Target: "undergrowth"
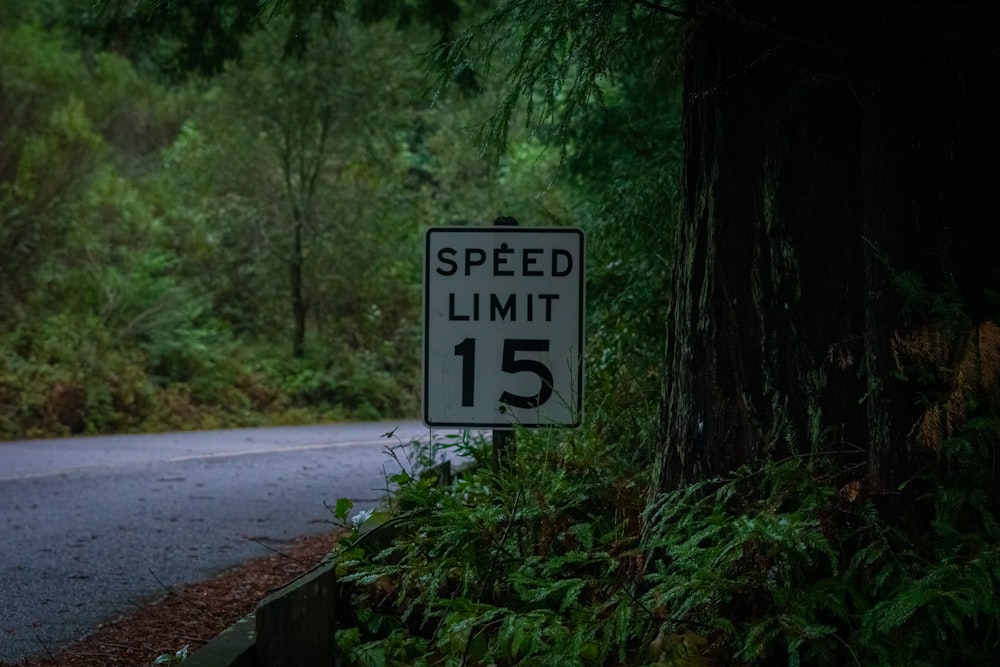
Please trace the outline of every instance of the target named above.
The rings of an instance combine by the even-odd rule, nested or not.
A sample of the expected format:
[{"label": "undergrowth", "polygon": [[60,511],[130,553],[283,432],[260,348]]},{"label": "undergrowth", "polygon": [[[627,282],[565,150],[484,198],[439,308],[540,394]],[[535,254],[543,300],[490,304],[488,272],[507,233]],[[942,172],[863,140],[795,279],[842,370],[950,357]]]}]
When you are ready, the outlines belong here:
[{"label": "undergrowth", "polygon": [[338,633],[337,644],[354,665],[498,664],[553,665],[596,665],[627,661],[635,630],[653,620],[637,606],[637,583],[642,564],[639,537],[648,468],[622,465],[616,447],[640,448],[640,442],[605,445],[553,431],[518,432],[516,452],[507,469],[495,475],[484,462],[491,460],[487,442],[463,441],[474,464],[445,484],[436,475],[415,475],[404,469],[389,480],[397,486],[390,509],[392,518],[369,534],[343,547],[336,555],[341,581],[351,586],[354,614]]},{"label": "undergrowth", "polygon": [[[213,323],[181,329],[169,327],[143,338],[114,334],[96,318],[78,318],[64,315],[29,322],[8,333],[0,332],[0,440],[134,432],[153,432],[309,423],[350,419],[367,420],[404,417],[418,413],[417,393],[412,382],[399,381],[386,358],[365,351],[308,345],[304,358],[295,359],[273,343],[236,339]],[[416,377],[416,372],[399,372],[401,377]]]},{"label": "undergrowth", "polygon": [[333,557],[351,600],[335,638],[349,665],[893,665],[992,664],[1000,649],[1000,530],[997,495],[985,481],[995,475],[996,422],[978,418],[927,458],[925,472],[890,497],[867,494],[856,470],[838,469],[822,454],[765,463],[649,499],[647,492],[652,461],[644,444],[557,431],[517,433],[517,449],[508,469],[496,473],[489,469],[489,443],[462,439],[456,444],[474,464],[451,479],[447,474],[419,475],[402,464],[385,523],[345,541]]}]

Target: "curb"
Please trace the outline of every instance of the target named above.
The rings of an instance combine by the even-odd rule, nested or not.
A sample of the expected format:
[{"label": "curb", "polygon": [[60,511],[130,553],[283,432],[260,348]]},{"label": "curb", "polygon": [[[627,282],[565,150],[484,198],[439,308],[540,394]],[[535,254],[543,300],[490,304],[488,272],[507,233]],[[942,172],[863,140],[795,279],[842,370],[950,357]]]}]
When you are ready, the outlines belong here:
[{"label": "curb", "polygon": [[[338,664],[335,640],[338,616],[350,603],[342,600],[341,588],[337,580],[334,562],[326,562],[262,600],[253,613],[222,632],[183,662],[186,667],[313,667]],[[370,553],[376,553],[390,544],[398,534],[393,522],[381,522],[369,527],[355,544],[363,547]],[[432,478],[438,485],[450,485],[454,477],[462,474],[468,466],[464,464],[454,471],[452,462],[446,460],[421,473],[421,479]]]},{"label": "curb", "polygon": [[324,564],[262,600],[258,605],[256,611],[225,630],[184,661],[185,667],[314,667],[335,662],[334,636],[339,589],[333,564]]}]

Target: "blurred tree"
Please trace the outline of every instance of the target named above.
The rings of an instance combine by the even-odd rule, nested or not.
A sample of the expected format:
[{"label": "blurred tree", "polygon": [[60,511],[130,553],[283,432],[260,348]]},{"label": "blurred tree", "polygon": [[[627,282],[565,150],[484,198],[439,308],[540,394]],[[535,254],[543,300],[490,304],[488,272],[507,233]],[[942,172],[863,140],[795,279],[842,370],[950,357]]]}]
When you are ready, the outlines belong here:
[{"label": "blurred tree", "polygon": [[[233,191],[252,195],[258,201],[256,233],[261,247],[280,259],[286,271],[292,323],[292,348],[294,356],[303,355],[311,294],[317,294],[319,277],[332,278],[329,262],[337,265],[344,296],[357,293],[356,277],[347,266],[362,266],[360,253],[378,249],[378,242],[367,246],[361,238],[361,193],[368,179],[400,182],[397,137],[408,126],[407,110],[413,106],[419,87],[414,80],[416,57],[405,48],[389,30],[359,30],[346,20],[338,26],[318,27],[311,32],[310,44],[295,55],[281,56],[285,26],[261,31],[247,42],[244,60],[228,72],[223,84],[233,103],[226,117],[238,121],[255,149],[241,154],[240,168],[227,176]],[[249,179],[241,186],[232,182],[232,178]],[[372,192],[374,198],[386,197],[386,193]],[[350,245],[353,258],[343,256]],[[384,170],[377,177],[369,169]],[[388,37],[393,47],[385,46]]]},{"label": "blurred tree", "polygon": [[[433,41],[433,31],[419,24],[400,29],[385,21],[364,26],[344,15],[336,25],[309,24],[308,45],[291,56],[283,50],[288,24],[279,19],[247,40],[242,61],[232,64],[206,97],[202,113],[187,125],[166,159],[179,182],[171,188],[189,193],[187,218],[208,215],[220,249],[214,270],[227,276],[213,285],[219,309],[230,313],[236,330],[261,333],[290,321],[293,354],[303,354],[308,326],[320,326],[326,339],[337,338],[357,348],[388,337],[396,326],[411,330],[419,303],[419,244],[415,236],[431,222],[484,222],[508,210],[539,211],[538,193],[546,191],[552,180],[518,179],[512,170],[483,159],[471,141],[473,127],[496,101],[487,93],[459,105],[449,94],[429,100],[422,47]],[[553,162],[529,151],[516,173],[544,173]],[[283,293],[276,292],[274,274],[287,276]],[[280,300],[291,317],[281,316],[271,305]]]},{"label": "blurred tree", "polygon": [[[136,64],[79,36],[96,7],[86,0],[56,0],[0,6],[0,68],[0,132],[5,150],[0,156],[0,302],[0,430],[10,435],[219,424],[254,408],[317,407],[367,416],[414,413],[419,369],[420,235],[429,224],[478,224],[512,212],[528,224],[567,219],[550,171],[559,157],[536,138],[512,132],[513,156],[495,163],[480,155],[471,135],[496,99],[488,85],[473,96],[447,90],[431,98],[424,64],[428,48],[461,23],[432,23],[425,12],[380,22],[373,13],[360,23],[353,4],[334,21],[324,20],[314,3],[297,5],[301,13],[254,25],[221,76],[166,82],[135,52]],[[290,360],[274,341],[287,328],[304,356]],[[177,34],[144,50],[159,58]]]},{"label": "blurred tree", "polygon": [[179,78],[193,72],[207,76],[220,72],[227,61],[237,58],[241,54],[240,39],[260,26],[264,18],[262,4],[256,0],[221,0],[210,2],[195,0],[176,0],[141,2],[121,0],[102,0],[79,8],[65,23],[77,23],[73,27],[98,50],[115,52],[137,63],[146,63],[171,78]]},{"label": "blurred tree", "polygon": [[[280,14],[286,27],[284,55],[301,55],[316,33],[317,19],[324,27],[335,24],[339,16],[347,14],[369,25],[392,18],[401,29],[417,24],[436,30],[438,47],[447,51],[451,49],[460,20],[468,11],[480,12],[493,4],[486,0],[245,0],[224,0],[213,2],[194,0],[139,0],[101,0],[96,4],[82,4],[67,22],[97,48],[122,54],[136,62],[146,62],[174,79],[190,73],[213,75],[221,72],[225,64],[242,56],[242,38],[261,28],[271,19]],[[463,65],[454,72],[456,78],[467,91],[479,89],[471,62],[463,58]],[[16,12],[22,16],[27,9]]]},{"label": "blurred tree", "polygon": [[84,101],[74,93],[86,73],[77,55],[67,50],[60,40],[36,28],[25,25],[11,29],[0,28],[0,145],[3,149],[0,153],[0,307],[8,313],[5,324],[15,323],[49,254],[59,247],[70,223],[63,207],[84,185],[99,158],[103,142],[90,121]]}]

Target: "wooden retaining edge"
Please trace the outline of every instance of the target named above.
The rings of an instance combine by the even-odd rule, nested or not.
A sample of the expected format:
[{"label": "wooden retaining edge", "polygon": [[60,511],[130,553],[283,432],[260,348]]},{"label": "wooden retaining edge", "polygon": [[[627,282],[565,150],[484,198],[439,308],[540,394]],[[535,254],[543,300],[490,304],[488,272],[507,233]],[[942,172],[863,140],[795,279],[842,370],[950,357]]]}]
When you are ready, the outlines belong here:
[{"label": "wooden retaining edge", "polygon": [[255,620],[255,615],[251,614],[225,630],[199,649],[184,661],[184,666],[207,667],[256,667],[255,652],[256,631]]},{"label": "wooden retaining edge", "polygon": [[224,631],[184,661],[185,667],[316,667],[335,664],[335,633],[339,591],[333,564],[326,564],[317,568],[262,600],[254,613]]},{"label": "wooden retaining edge", "polygon": [[[341,589],[336,576],[333,562],[321,565],[262,600],[254,613],[225,630],[183,662],[186,667],[318,667],[337,664],[335,637],[338,613],[349,615],[349,602],[341,599]],[[388,546],[397,536],[396,528],[390,523],[377,523],[370,527],[356,544],[370,553],[377,553]],[[444,461],[421,473],[421,478],[433,478],[438,485],[449,486],[455,475],[464,473],[466,465],[453,472],[451,461]]]}]

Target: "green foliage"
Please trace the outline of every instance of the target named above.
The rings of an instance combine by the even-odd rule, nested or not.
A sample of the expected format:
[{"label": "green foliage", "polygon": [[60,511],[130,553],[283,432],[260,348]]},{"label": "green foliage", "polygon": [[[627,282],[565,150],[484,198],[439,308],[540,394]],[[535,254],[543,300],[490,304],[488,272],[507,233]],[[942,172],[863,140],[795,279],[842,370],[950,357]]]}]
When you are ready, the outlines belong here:
[{"label": "green foliage", "polygon": [[241,53],[241,38],[259,26],[263,18],[262,3],[257,0],[224,0],[208,3],[191,0],[172,0],[168,2],[123,2],[119,0],[103,0],[88,7],[67,23],[95,48],[102,49],[115,48],[145,69],[174,78],[180,78],[192,72],[208,75],[219,72],[227,61],[238,57]]},{"label": "green foliage", "polygon": [[942,321],[953,328],[965,323],[966,317],[959,288],[953,278],[946,278],[938,291],[929,289],[923,277],[917,271],[901,271],[892,275],[893,283],[903,302],[903,316],[911,321],[922,320]]},{"label": "green foliage", "polygon": [[[619,462],[614,446],[595,445],[597,439],[518,431],[516,456],[498,477],[479,464],[463,471],[449,482],[433,475],[421,475],[405,464],[393,478],[392,515],[386,522],[335,553],[342,581],[353,588],[354,623],[337,632],[337,642],[352,664],[448,664],[601,665],[626,660],[651,621],[637,602],[634,576],[639,566],[638,531],[644,481],[633,466]],[[489,460],[489,443],[460,439],[451,445],[476,461]]]},{"label": "green foliage", "polygon": [[829,484],[816,483],[823,471],[813,472],[809,463],[793,460],[753,469],[741,469],[725,480],[707,481],[661,497],[651,507],[646,521],[650,527],[647,544],[656,557],[646,580],[649,590],[643,599],[664,621],[659,632],[672,637],[690,630],[712,641],[724,636],[732,656],[752,664],[772,660],[784,652],[792,663],[824,657],[826,639],[833,639],[850,603],[840,580],[843,568],[836,537],[827,533],[834,496]]},{"label": "green foliage", "polygon": [[171,665],[183,663],[187,659],[189,646],[186,645],[174,653],[168,653],[162,654],[155,659],[152,664],[155,665]]},{"label": "green foliage", "polygon": [[0,28],[0,142],[4,148],[0,156],[0,307],[9,314],[0,327],[18,320],[24,314],[20,307],[36,284],[38,270],[60,246],[70,224],[65,214],[65,203],[83,187],[101,148],[101,141],[90,121],[79,83],[87,79],[80,59],[57,38],[31,26],[22,26],[12,29]]},{"label": "green foliage", "polygon": [[[973,420],[937,454],[925,453],[925,471],[904,489],[917,506],[899,516],[890,498],[866,492],[858,468],[838,469],[822,455],[763,463],[659,496],[644,509],[647,483],[619,452],[626,445],[592,432],[565,437],[556,432],[517,432],[517,451],[509,467],[497,475],[477,464],[450,479],[420,474],[406,463],[392,479],[391,513],[379,527],[346,541],[334,555],[340,577],[352,595],[352,615],[336,636],[349,664],[640,665],[887,665],[992,664],[1000,639],[1000,495],[987,484],[999,437],[995,420]],[[489,460],[488,443],[480,442],[473,460]],[[336,508],[345,521],[350,507]]]},{"label": "green foliage", "polygon": [[81,318],[67,313],[34,320],[23,324],[0,339],[0,434],[9,437],[90,432],[107,432],[133,430],[137,416],[149,410],[152,391],[142,370],[142,358],[133,350],[121,347],[95,317]]},{"label": "green foliage", "polygon": [[523,122],[534,129],[534,140],[547,160],[562,159],[560,210],[548,208],[553,223],[581,225],[588,233],[588,394],[614,415],[629,404],[655,400],[660,388],[667,283],[680,159],[680,82],[672,63],[679,47],[676,18],[668,8],[642,2],[507,2],[436,54],[457,72],[472,63],[478,72],[504,80],[503,94],[494,100],[494,110],[480,137],[495,156],[510,159],[526,148],[508,134]]},{"label": "green foliage", "polygon": [[455,76],[467,69],[470,58],[484,62],[486,71],[505,79],[503,98],[495,115],[483,129],[483,139],[499,156],[508,149],[511,121],[519,116],[517,110],[523,106],[527,119],[558,136],[566,134],[579,111],[604,102],[603,78],[613,70],[616,60],[623,57],[636,36],[675,31],[678,23],[667,13],[658,11],[649,4],[624,1],[591,1],[561,0],[543,3],[522,0],[502,4],[486,19],[459,35],[453,43],[439,49],[438,56]]},{"label": "green foliage", "polygon": [[828,469],[821,458],[791,460],[742,469],[723,480],[706,481],[660,497],[650,509],[648,546],[656,556],[655,567],[646,577],[645,604],[661,618],[660,634],[670,637],[693,631],[706,638],[725,659],[743,664],[844,664],[879,665],[989,664],[997,648],[1000,610],[995,591],[1000,583],[1000,565],[996,548],[999,507],[995,495],[970,482],[970,476],[983,477],[983,462],[991,460],[998,440],[996,428],[968,434],[950,443],[939,460],[929,460],[928,472],[910,483],[926,491],[916,502],[935,518],[917,530],[878,510],[884,499],[866,497],[857,481],[841,486],[845,474]]},{"label": "green foliage", "polygon": [[[575,210],[588,234],[588,391],[615,405],[606,411],[618,415],[620,405],[657,400],[661,387],[667,295],[680,166],[680,128],[679,79],[661,60],[676,47],[669,32],[652,22],[636,25],[637,38],[628,46],[621,46],[621,56],[629,65],[614,66],[602,86],[604,105],[580,111],[571,124],[566,163]],[[651,82],[659,93],[649,94]]]},{"label": "green foliage", "polygon": [[[418,413],[421,237],[427,226],[444,222],[487,223],[501,213],[516,213],[527,223],[564,219],[563,204],[551,181],[554,164],[539,142],[516,135],[518,154],[498,166],[481,158],[471,143],[471,128],[487,114],[494,97],[485,87],[480,96],[442,95],[432,107],[420,65],[427,47],[442,36],[423,14],[403,29],[378,20],[365,26],[346,13],[335,23],[316,21],[311,3],[298,2],[290,15],[263,26],[226,22],[261,7],[225,2],[199,13],[190,3],[166,5],[65,2],[13,3],[0,10],[0,142],[0,309],[0,436],[5,437],[300,422],[304,420],[409,416]],[[213,79],[166,83],[148,67],[181,68],[176,31],[196,28],[200,23],[241,36],[243,57]],[[301,263],[307,332],[301,359],[288,359],[292,326],[290,266]],[[309,38],[288,54],[284,37],[298,25]],[[99,33],[149,18],[142,31]],[[206,55],[224,55],[224,44],[198,44]],[[296,215],[303,222],[301,249],[294,246]],[[101,50],[102,39],[115,37],[116,54]]]}]

